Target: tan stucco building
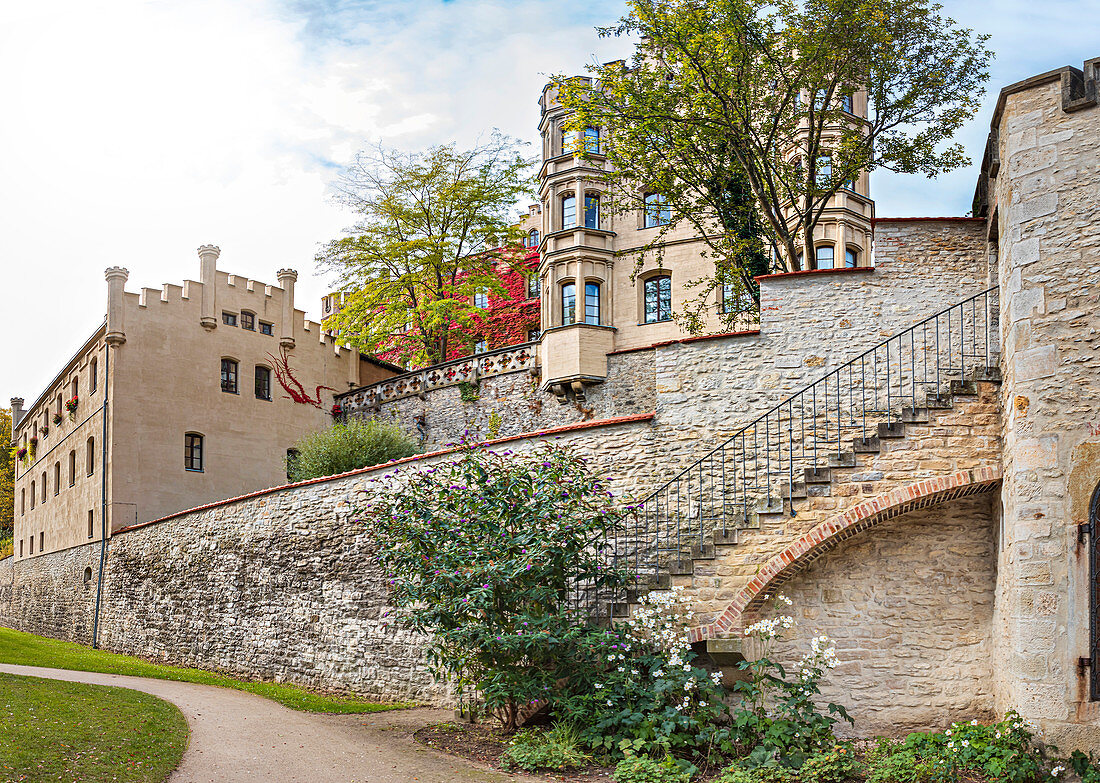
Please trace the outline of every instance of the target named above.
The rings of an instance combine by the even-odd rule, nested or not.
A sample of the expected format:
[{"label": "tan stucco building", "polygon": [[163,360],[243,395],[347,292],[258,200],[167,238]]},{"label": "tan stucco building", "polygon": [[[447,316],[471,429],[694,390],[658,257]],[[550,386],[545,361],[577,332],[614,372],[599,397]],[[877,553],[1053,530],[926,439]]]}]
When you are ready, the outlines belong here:
[{"label": "tan stucco building", "polygon": [[284,483],[286,451],[302,436],[330,425],[334,394],[393,375],[396,368],[340,346],[294,304],[295,270],[279,270],[277,287],[216,270],[219,248],[207,245],[199,248],[201,278],[132,293],[123,289],[129,272],[116,267],[107,270],[107,317],[33,403],[24,409],[22,399],[13,399],[13,441],[25,455],[16,464],[14,532],[16,558],[27,558],[101,539],[116,530],[202,504]]}]

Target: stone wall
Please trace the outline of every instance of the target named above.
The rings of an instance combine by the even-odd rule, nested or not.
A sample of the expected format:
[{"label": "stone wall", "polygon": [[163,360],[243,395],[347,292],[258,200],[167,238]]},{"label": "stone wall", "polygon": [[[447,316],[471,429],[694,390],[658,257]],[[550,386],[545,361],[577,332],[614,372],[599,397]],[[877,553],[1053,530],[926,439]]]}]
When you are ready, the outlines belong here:
[{"label": "stone wall", "polygon": [[1077,525],[1088,521],[1090,497],[1100,482],[1100,344],[1097,277],[1100,272],[1100,224],[1094,216],[1100,177],[1100,110],[1093,106],[1070,112],[1063,107],[1065,96],[1056,71],[1051,78],[1040,77],[1004,90],[993,126],[1000,167],[992,184],[991,233],[998,238],[998,278],[1002,289],[1004,486],[1002,491],[1004,551],[1000,565],[997,674],[999,703],[1040,722],[1053,742],[1066,747],[1096,747],[1100,742],[1100,701],[1090,701],[1086,671],[1078,659],[1090,656],[1088,547],[1078,544]]},{"label": "stone wall", "polygon": [[0,562],[0,624],[40,635],[84,643],[90,643],[94,618],[95,588],[99,570],[100,544],[96,542],[18,561],[11,556]]},{"label": "stone wall", "polygon": [[796,619],[795,633],[777,649],[781,661],[793,671],[814,635],[825,634],[835,641],[840,665],[826,677],[821,699],[845,705],[857,723],[847,731],[863,736],[941,729],[954,720],[986,719],[993,716],[991,631],[996,574],[994,530],[989,493],[907,513],[845,542],[800,573],[780,590],[794,601],[790,611]]}]

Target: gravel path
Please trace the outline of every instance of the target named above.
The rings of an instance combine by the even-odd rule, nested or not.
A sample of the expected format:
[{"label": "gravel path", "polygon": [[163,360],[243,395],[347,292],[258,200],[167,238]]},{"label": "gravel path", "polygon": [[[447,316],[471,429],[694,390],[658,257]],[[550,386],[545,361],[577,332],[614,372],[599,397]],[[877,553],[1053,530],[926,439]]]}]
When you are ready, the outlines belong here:
[{"label": "gravel path", "polygon": [[272,701],[240,691],[189,683],[107,674],[0,664],[0,672],[93,684],[124,687],[145,692],[178,705],[191,730],[190,744],[177,770],[168,779],[169,783],[257,782],[268,783],[407,783],[414,780],[423,783],[501,783],[534,779],[489,771],[421,746],[411,736],[420,727],[445,720],[451,715],[443,710],[419,709],[352,715],[332,715],[294,711]]}]

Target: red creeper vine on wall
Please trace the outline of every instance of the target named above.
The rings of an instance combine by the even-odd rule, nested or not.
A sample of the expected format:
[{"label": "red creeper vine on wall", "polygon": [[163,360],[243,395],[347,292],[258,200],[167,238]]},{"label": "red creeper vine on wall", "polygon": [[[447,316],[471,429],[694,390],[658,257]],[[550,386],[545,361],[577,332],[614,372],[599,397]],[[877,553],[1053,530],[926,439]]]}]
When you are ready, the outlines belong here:
[{"label": "red creeper vine on wall", "polygon": [[289,363],[289,357],[285,347],[280,347],[280,354],[278,358],[269,353],[267,355],[271,360],[276,379],[286,392],[290,399],[299,404],[307,404],[320,409],[324,407],[321,398],[321,390],[338,391],[329,386],[317,385],[315,392],[316,400],[312,397],[295,377]]}]

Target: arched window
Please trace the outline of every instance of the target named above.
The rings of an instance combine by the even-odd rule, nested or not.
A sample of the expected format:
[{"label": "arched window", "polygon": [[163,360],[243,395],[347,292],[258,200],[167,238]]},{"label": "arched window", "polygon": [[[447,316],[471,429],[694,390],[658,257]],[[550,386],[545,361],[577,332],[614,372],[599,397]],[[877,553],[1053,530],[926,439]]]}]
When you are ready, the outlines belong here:
[{"label": "arched window", "polygon": [[576,226],[576,199],[574,195],[569,195],[562,198],[562,221],[561,228],[566,229]]},{"label": "arched window", "polygon": [[600,151],[599,129],[594,127],[586,127],[584,130],[584,148],[586,153],[598,154]]},{"label": "arched window", "polygon": [[44,470],[41,476],[41,502],[44,504],[47,500],[47,474]]},{"label": "arched window", "polygon": [[856,268],[858,264],[858,250],[848,247],[845,251],[845,268]]},{"label": "arched window", "polygon": [[529,248],[537,248],[540,243],[540,233],[537,229],[533,229],[528,232],[526,246]]},{"label": "arched window", "polygon": [[568,325],[574,323],[576,314],[576,287],[574,283],[570,282],[562,285],[561,289],[562,305],[562,325]]},{"label": "arched window", "polygon": [[600,325],[600,287],[599,283],[593,282],[586,282],[585,287],[585,304],[584,323],[595,325]]},{"label": "arched window", "polygon": [[92,569],[89,567],[85,567],[83,575],[83,583],[85,586],[89,585],[92,579]]},{"label": "arched window", "polygon": [[76,477],[76,454],[74,449],[69,452],[69,486],[71,487],[75,485]]},{"label": "arched window", "polygon": [[204,440],[203,435],[196,433],[185,433],[185,471],[203,472],[204,468]]},{"label": "arched window", "polygon": [[89,477],[94,473],[95,463],[95,446],[94,437],[88,437],[86,444],[86,472]]},{"label": "arched window", "polygon": [[600,229],[600,198],[598,194],[585,194],[585,228],[592,229]]},{"label": "arched window", "polygon": [[671,320],[671,278],[667,275],[659,275],[646,280],[644,284],[644,323],[654,323]]},{"label": "arched window", "polygon": [[670,222],[670,210],[662,193],[648,193],[644,195],[644,227],[648,228],[665,225]]},{"label": "arched window", "polygon": [[238,394],[238,362],[229,358],[221,358],[221,390],[227,393]]},{"label": "arched window", "polygon": [[816,245],[815,250],[816,262],[815,269],[830,269],[834,268],[834,248],[830,245]]},{"label": "arched window", "polygon": [[57,415],[61,415],[63,411],[63,394],[59,393],[56,400],[56,411]]},{"label": "arched window", "polygon": [[255,366],[254,384],[255,398],[262,400],[269,401],[272,399],[271,394],[271,369],[262,365]]},{"label": "arched window", "polygon": [[20,491],[20,514],[21,516],[25,515],[26,509],[26,489],[22,488]]}]

